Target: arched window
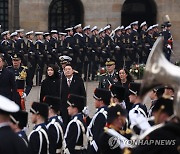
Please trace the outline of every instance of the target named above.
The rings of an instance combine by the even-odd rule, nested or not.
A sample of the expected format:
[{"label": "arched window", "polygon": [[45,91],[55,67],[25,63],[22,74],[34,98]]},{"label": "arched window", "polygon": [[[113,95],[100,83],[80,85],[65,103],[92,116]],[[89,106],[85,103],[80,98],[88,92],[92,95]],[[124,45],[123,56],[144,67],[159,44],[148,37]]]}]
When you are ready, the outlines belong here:
[{"label": "arched window", "polygon": [[128,26],[131,22],[138,20],[141,24],[144,20],[145,21],[149,24],[148,25],[156,24],[157,12],[157,7],[155,2],[153,1],[155,0],[126,0],[123,5],[122,10],[121,17],[121,21],[122,25]]},{"label": "arched window", "polygon": [[3,31],[8,30],[8,0],[0,0],[0,20],[1,30]]},{"label": "arched window", "polygon": [[59,31],[62,31],[67,27],[73,26],[80,23],[83,23],[83,14],[84,16],[83,6],[80,0],[53,0],[50,5],[49,10],[49,30],[56,29]]}]

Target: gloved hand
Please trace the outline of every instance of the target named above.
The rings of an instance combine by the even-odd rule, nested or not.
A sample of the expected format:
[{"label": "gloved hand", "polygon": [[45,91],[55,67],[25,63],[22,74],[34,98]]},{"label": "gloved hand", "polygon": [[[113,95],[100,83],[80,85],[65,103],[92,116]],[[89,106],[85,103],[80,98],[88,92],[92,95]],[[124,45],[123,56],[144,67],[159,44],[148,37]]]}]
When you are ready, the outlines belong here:
[{"label": "gloved hand", "polygon": [[82,109],[82,113],[86,116],[89,116],[89,111],[88,106],[85,106],[83,110]]},{"label": "gloved hand", "polygon": [[21,97],[22,98],[26,100],[27,95],[25,94],[27,93],[23,93]]},{"label": "gloved hand", "polygon": [[121,47],[117,46],[114,48],[118,49]]}]

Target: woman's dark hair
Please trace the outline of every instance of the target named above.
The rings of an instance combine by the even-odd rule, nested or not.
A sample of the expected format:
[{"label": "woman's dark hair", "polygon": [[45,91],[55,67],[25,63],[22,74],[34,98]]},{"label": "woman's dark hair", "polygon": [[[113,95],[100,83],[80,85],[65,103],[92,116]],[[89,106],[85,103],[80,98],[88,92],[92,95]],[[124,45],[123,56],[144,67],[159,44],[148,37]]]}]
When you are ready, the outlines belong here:
[{"label": "woman's dark hair", "polygon": [[49,64],[47,67],[46,73],[46,77],[49,77],[47,71],[50,66],[54,71],[54,75],[53,76],[54,78],[58,78],[59,77],[58,68],[58,67],[53,64]]},{"label": "woman's dark hair", "polygon": [[[120,68],[119,71],[122,70],[124,70],[127,75],[127,80],[128,82],[132,82],[133,80],[133,79],[128,70],[129,69],[124,68]],[[118,73],[119,73],[119,72],[118,71]],[[120,78],[119,79],[120,81]]]}]

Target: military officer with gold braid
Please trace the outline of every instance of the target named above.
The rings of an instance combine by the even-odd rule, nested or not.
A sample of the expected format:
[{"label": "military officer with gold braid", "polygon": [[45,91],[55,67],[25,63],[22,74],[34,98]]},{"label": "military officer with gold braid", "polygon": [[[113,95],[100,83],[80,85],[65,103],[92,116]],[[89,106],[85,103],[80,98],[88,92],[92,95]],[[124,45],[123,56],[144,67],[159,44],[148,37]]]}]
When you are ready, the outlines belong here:
[{"label": "military officer with gold braid", "polygon": [[116,72],[115,67],[115,60],[113,59],[107,58],[106,63],[105,62],[107,72],[101,75],[99,82],[99,83],[98,87],[101,88],[109,89],[111,87],[109,86],[118,82],[118,72]]},{"label": "military officer with gold braid", "polygon": [[17,99],[17,102],[19,102],[19,104],[22,110],[25,110],[25,102],[26,96],[30,93],[32,86],[32,81],[29,75],[28,74],[28,68],[25,66],[21,66],[21,58],[20,54],[13,54],[12,57],[12,63],[13,65],[8,67],[9,71],[11,71],[15,76],[17,91],[19,95]]}]

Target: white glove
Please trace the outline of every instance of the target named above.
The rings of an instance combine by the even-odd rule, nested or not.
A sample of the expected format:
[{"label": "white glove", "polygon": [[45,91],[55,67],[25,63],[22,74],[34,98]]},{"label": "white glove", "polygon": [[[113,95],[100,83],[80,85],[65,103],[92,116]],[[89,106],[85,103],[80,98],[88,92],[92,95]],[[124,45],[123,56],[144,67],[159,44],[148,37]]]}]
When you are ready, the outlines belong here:
[{"label": "white glove", "polygon": [[56,49],[52,49],[52,52],[56,52]]},{"label": "white glove", "polygon": [[26,100],[27,95],[25,94],[27,93],[22,93],[24,94],[20,97],[23,98]]},{"label": "white glove", "polygon": [[82,109],[82,113],[86,116],[89,116],[89,111],[88,106],[85,106],[83,110]]},{"label": "white glove", "polygon": [[171,49],[171,47],[168,43],[167,48]]},{"label": "white glove", "polygon": [[114,48],[118,49],[121,47],[117,46]]}]

